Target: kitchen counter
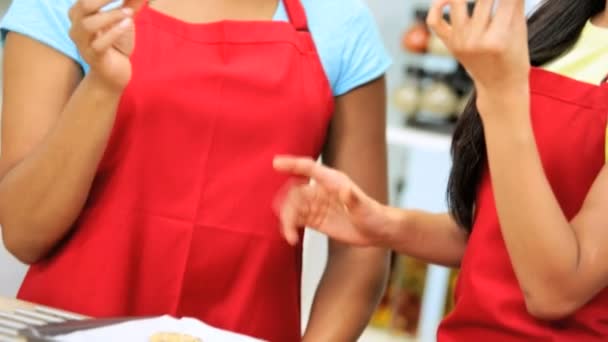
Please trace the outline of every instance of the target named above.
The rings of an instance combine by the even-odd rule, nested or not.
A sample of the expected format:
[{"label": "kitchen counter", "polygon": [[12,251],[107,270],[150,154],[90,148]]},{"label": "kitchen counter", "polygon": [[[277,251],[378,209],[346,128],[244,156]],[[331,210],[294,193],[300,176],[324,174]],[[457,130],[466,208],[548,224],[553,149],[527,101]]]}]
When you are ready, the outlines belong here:
[{"label": "kitchen counter", "polygon": [[[32,319],[36,320],[38,315],[53,315],[55,313],[74,317],[76,319],[82,319],[82,316],[74,315],[68,313],[64,313],[25,302],[0,296],[0,342],[23,342],[23,339],[19,339],[11,333],[7,333],[6,329],[11,327],[7,325],[7,321],[3,320],[3,315],[9,315],[18,312],[20,317],[25,320]],[[360,342],[414,342],[415,340],[410,338],[393,336],[380,330],[369,328],[359,341]]]}]

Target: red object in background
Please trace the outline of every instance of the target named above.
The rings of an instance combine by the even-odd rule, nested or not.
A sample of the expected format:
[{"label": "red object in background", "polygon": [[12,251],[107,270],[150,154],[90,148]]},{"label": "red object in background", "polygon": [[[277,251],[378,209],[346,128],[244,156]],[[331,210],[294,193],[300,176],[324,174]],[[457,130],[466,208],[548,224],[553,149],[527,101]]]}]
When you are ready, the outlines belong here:
[{"label": "red object in background", "polygon": [[19,294],[22,299],[95,317],[153,316],[167,314],[194,317],[214,326],[271,341],[294,342],[301,340],[300,312],[301,247],[290,247],[280,235],[277,218],[272,211],[272,200],[287,178],[272,171],[272,159],[277,154],[301,155],[317,158],[322,149],[333,110],[333,96],[307,25],[304,9],[298,0],[284,0],[291,22],[241,22],[225,21],[200,25],[183,22],[145,6],[136,18],[137,40],[133,58],[133,78],[122,99],[111,138],[84,209],[71,233],[49,258],[31,267]]},{"label": "red object in background", "polygon": [[[483,341],[513,341],[532,342],[541,341],[570,342],[574,341],[595,342],[606,341],[608,337],[608,288],[599,293],[588,303],[572,315],[558,322],[541,322],[527,313],[523,294],[516,277],[502,236],[493,195],[490,172],[486,169],[478,192],[475,223],[461,267],[455,291],[455,308],[439,328],[438,342]],[[530,77],[531,99],[531,117],[537,145],[548,180],[563,211],[568,219],[572,219],[580,209],[591,186],[600,171],[606,165],[605,145],[608,109],[608,84],[597,86],[581,82],[534,67]]]},{"label": "red object in background", "polygon": [[430,32],[425,22],[426,21],[427,11],[425,10],[416,10],[414,14],[415,20],[414,24],[407,30],[403,36],[402,41],[402,45],[403,49],[412,53],[423,53],[427,52],[429,43],[431,36]]},{"label": "red object in background", "polygon": [[430,37],[430,34],[426,27],[423,23],[417,22],[404,34],[402,45],[404,49],[410,52],[415,53],[426,53]]}]

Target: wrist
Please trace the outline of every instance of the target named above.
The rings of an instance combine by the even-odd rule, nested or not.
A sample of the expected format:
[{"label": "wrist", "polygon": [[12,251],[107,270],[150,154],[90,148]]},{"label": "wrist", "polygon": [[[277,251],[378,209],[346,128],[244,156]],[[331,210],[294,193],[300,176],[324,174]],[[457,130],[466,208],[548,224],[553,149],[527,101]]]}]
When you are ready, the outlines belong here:
[{"label": "wrist", "polygon": [[529,95],[529,88],[531,67],[517,71],[514,71],[503,73],[503,76],[497,79],[493,79],[489,82],[474,81],[474,84],[477,94],[482,96],[487,95],[491,97],[495,97],[497,99],[503,99],[512,97],[516,97],[524,95]]},{"label": "wrist", "polygon": [[405,210],[398,208],[387,206],[382,206],[383,215],[387,220],[373,242],[373,245],[385,248],[392,248],[392,243],[394,239],[408,222],[410,219]]},{"label": "wrist", "polygon": [[530,89],[528,81],[524,81],[493,85],[488,87],[476,85],[477,97],[477,106],[481,114],[489,114],[494,116],[499,116],[508,117],[503,113],[496,113],[496,115],[492,113],[485,113],[489,111],[495,112],[502,109],[507,110],[513,109],[513,107],[529,107]]},{"label": "wrist", "polygon": [[518,132],[531,128],[530,111],[530,95],[529,84],[526,82],[517,82],[504,87],[500,86],[491,87],[487,88],[481,87],[477,89],[478,96],[476,104],[485,129],[486,126],[495,126],[500,127],[505,133],[512,132]]}]

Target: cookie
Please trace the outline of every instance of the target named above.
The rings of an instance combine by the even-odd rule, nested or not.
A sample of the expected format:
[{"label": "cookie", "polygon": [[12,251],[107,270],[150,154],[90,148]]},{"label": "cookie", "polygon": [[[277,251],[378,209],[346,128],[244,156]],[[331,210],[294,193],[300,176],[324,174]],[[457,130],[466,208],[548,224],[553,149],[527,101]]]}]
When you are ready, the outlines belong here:
[{"label": "cookie", "polygon": [[149,342],[204,342],[200,339],[189,335],[177,333],[171,333],[163,332],[161,333],[156,333],[150,337]]}]

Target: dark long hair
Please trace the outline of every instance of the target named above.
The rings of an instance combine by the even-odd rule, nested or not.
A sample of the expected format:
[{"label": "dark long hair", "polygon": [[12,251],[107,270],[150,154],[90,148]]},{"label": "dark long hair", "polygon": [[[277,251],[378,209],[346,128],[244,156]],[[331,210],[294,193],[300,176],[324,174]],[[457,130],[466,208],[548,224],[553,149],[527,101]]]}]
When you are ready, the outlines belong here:
[{"label": "dark long hair", "polygon": [[[447,197],[450,213],[459,225],[464,229],[471,233],[474,219],[475,203],[479,186],[486,160],[486,148],[482,123],[476,105],[476,98],[474,93],[456,127],[451,148],[453,164],[448,183]],[[545,0],[528,21],[528,29],[531,64],[535,66],[540,66],[558,57],[573,47],[589,19],[605,10],[606,0]]]}]

